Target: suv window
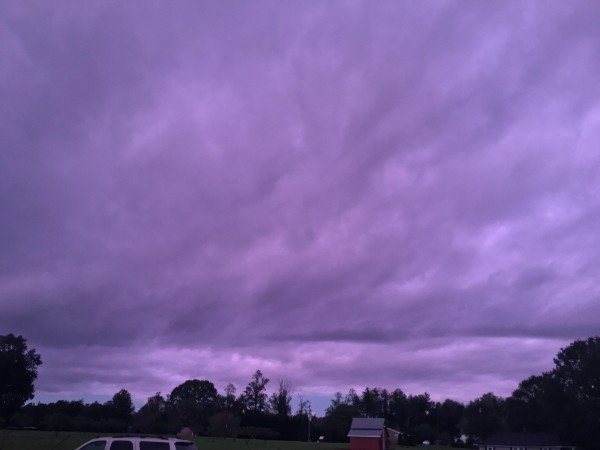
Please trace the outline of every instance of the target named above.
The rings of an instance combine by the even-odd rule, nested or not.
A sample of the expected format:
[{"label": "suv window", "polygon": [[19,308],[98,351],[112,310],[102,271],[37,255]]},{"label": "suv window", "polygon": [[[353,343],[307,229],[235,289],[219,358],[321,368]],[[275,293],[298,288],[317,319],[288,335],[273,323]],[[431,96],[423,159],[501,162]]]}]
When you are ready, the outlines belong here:
[{"label": "suv window", "polygon": [[140,444],[140,450],[170,450],[170,445],[169,443],[161,442],[147,442],[141,441]]},{"label": "suv window", "polygon": [[116,440],[118,441],[113,441],[110,447],[110,450],[133,450],[133,444],[131,441],[121,440]]},{"label": "suv window", "polygon": [[92,441],[80,449],[83,450],[103,450],[105,449],[106,441]]}]

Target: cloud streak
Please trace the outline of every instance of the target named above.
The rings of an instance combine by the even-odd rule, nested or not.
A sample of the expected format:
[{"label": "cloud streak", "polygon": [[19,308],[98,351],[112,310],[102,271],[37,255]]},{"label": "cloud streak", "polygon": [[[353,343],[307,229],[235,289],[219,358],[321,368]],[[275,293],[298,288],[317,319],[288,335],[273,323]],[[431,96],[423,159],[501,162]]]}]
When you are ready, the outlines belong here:
[{"label": "cloud streak", "polygon": [[85,5],[7,2],[1,6],[0,35],[1,80],[0,161],[0,329],[25,335],[44,357],[37,392],[111,394],[124,386],[140,398],[193,377],[244,384],[257,367],[273,378],[289,378],[302,390],[323,394],[373,384],[465,400],[490,390],[506,396],[523,377],[548,369],[557,350],[573,339],[599,333],[598,256],[600,103],[598,90],[600,8],[585,2],[479,4],[368,2],[307,4],[302,2],[138,3]]}]

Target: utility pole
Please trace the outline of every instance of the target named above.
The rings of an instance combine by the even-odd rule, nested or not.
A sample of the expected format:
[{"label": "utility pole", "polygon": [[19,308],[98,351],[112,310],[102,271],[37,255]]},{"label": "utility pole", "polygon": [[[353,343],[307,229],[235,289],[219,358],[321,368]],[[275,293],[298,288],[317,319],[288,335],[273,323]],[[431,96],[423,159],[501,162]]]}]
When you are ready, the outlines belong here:
[{"label": "utility pole", "polygon": [[309,403],[307,415],[308,421],[308,429],[307,442],[310,442],[311,440],[310,435],[311,437],[310,431],[312,415],[311,410],[310,404]]}]

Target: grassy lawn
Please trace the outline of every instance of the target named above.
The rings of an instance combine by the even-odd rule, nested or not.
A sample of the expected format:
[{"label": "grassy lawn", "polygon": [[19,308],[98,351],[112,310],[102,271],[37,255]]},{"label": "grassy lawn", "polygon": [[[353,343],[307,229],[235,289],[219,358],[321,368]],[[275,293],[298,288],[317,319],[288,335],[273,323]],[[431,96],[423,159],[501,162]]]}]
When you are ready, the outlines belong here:
[{"label": "grassy lawn", "polygon": [[[0,450],[73,450],[85,442],[98,436],[98,433],[54,432],[10,430],[0,430]],[[226,439],[206,437],[193,438],[199,450],[339,450],[348,449],[348,443],[312,443],[288,441],[273,441],[238,439]],[[450,447],[428,446],[430,447],[396,447],[400,450],[420,449],[435,450],[446,450]]]}]

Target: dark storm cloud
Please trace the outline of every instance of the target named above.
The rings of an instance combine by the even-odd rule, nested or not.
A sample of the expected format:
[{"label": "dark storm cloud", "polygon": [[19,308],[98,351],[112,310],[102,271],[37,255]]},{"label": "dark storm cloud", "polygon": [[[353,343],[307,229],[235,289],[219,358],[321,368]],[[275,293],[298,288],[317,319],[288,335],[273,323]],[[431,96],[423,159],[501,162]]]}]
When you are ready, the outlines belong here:
[{"label": "dark storm cloud", "polygon": [[600,185],[599,131],[600,8],[585,2],[474,3],[262,2],[89,4],[6,2],[1,6],[0,43],[0,208],[0,329],[25,335],[44,357],[38,392],[108,394],[125,385],[140,398],[195,376],[242,384],[257,367],[273,378],[290,378],[299,389],[327,394],[353,386],[380,385],[465,399],[490,390],[507,395],[520,379],[549,368],[556,351],[571,340],[600,331],[598,294]]}]

